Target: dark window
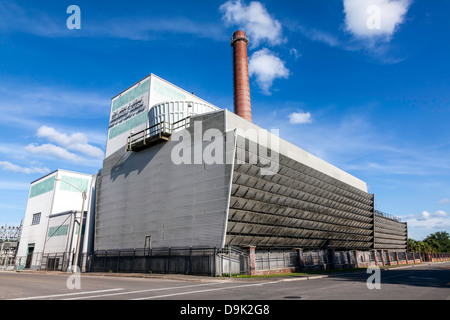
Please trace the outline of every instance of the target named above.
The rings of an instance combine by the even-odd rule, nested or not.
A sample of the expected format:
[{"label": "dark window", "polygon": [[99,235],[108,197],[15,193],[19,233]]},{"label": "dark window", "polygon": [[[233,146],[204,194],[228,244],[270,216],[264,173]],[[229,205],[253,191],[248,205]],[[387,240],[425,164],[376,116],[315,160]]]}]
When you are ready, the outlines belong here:
[{"label": "dark window", "polygon": [[40,223],[41,213],[35,213],[37,214],[33,214],[32,223],[32,225],[36,225]]}]

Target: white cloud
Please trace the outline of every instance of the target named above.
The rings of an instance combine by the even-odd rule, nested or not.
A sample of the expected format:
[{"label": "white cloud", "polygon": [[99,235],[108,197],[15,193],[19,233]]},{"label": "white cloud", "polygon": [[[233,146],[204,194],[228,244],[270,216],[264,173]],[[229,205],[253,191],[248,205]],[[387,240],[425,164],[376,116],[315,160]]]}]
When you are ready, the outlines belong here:
[{"label": "white cloud", "polygon": [[450,199],[448,198],[445,198],[441,199],[439,202],[438,200],[438,204],[443,204],[450,203]]},{"label": "white cloud", "polygon": [[83,134],[79,133],[75,133],[69,136],[67,134],[61,133],[57,131],[53,128],[45,126],[41,126],[37,131],[36,135],[39,137],[42,137],[46,138],[50,141],[55,142],[61,145],[65,146],[76,143],[81,143],[83,144],[87,143],[87,137]]},{"label": "white cloud", "polygon": [[27,174],[36,173],[44,174],[49,172],[51,171],[47,168],[34,167],[22,167],[14,164],[7,161],[0,161],[0,167],[1,167],[5,170],[10,171],[23,173]]},{"label": "white cloud", "polygon": [[217,24],[209,22],[202,22],[197,19],[189,19],[181,17],[157,17],[153,16],[141,17],[113,17],[107,20],[98,20],[89,22],[89,28],[84,28],[82,23],[82,29],[77,32],[73,32],[66,27],[65,18],[70,17],[62,15],[58,17],[50,15],[43,10],[21,6],[11,1],[2,1],[0,4],[0,29],[1,33],[19,32],[31,34],[42,37],[54,38],[75,37],[83,37],[98,38],[102,37],[128,39],[142,41],[146,41],[160,38],[167,33],[176,33],[187,34],[203,38],[209,38],[222,41],[224,37],[223,30]]},{"label": "white cloud", "polygon": [[222,27],[216,23],[205,21],[200,21],[196,19],[190,19],[183,17],[151,17],[127,17],[113,18],[108,21],[101,21],[91,27],[86,31],[86,35],[92,37],[104,37],[128,39],[140,41],[147,41],[156,39],[160,39],[168,34],[185,34],[200,38],[206,38],[219,41],[223,41],[226,36]]},{"label": "white cloud", "polygon": [[296,33],[299,32],[306,38],[311,41],[323,44],[333,48],[336,48],[352,52],[359,52],[369,57],[378,63],[387,64],[395,64],[403,61],[407,58],[404,55],[393,49],[388,40],[390,40],[392,35],[383,34],[383,29],[377,30],[372,30],[365,27],[364,28],[371,32],[366,36],[357,36],[346,26],[351,35],[338,33],[337,30],[331,32],[320,30],[316,28],[305,26],[296,22],[294,23],[287,24],[287,28],[291,31]]},{"label": "white cloud", "polygon": [[405,16],[413,0],[343,0],[345,17],[345,22],[346,30],[350,32],[355,36],[359,38],[369,39],[370,38],[382,38],[389,41],[393,35],[397,30],[400,24],[404,22]]},{"label": "white cloud", "polygon": [[76,151],[93,158],[99,159],[103,159],[104,157],[104,151],[99,148],[86,143],[86,144],[77,143],[67,147],[70,150]]},{"label": "white cloud", "polygon": [[434,232],[437,230],[445,230],[450,228],[450,215],[446,212],[440,210],[433,213],[426,211],[421,212],[423,213],[409,215],[401,219],[408,224],[408,230],[416,230],[414,231],[424,230],[428,232]]},{"label": "white cloud", "polygon": [[[30,186],[30,182],[19,182],[8,180],[0,180],[0,190],[10,190],[8,191],[15,190],[28,190]],[[7,204],[5,203],[0,203],[0,208],[3,209],[15,209],[20,207],[10,203]]]},{"label": "white cloud", "polygon": [[241,0],[229,0],[220,7],[220,10],[223,14],[223,20],[228,25],[234,25],[238,26],[244,30],[250,38],[251,46],[256,47],[261,43],[265,41],[272,45],[278,45],[286,42],[282,35],[282,27],[280,22],[272,17],[261,3],[253,0],[249,5],[245,5]]},{"label": "white cloud", "polygon": [[58,21],[52,18],[46,13],[43,11],[30,8],[24,8],[11,1],[2,1],[0,4],[0,29],[2,33],[14,31],[20,31],[42,36],[50,36],[54,37],[63,35],[64,33],[68,34],[68,29],[58,25]]},{"label": "white cloud", "polygon": [[423,211],[420,215],[415,218],[420,221],[425,220],[427,220],[439,218],[444,218],[448,216],[448,213],[445,212],[441,210],[438,210],[437,212],[431,213],[427,211]]},{"label": "white cloud", "polygon": [[56,131],[54,128],[43,126],[37,130],[37,136],[43,138],[47,138],[50,142],[54,142],[70,150],[79,152],[85,155],[95,158],[104,158],[104,152],[100,148],[93,146],[88,143],[88,139],[86,135],[82,133],[77,132],[70,135]]},{"label": "white cloud", "polygon": [[30,144],[24,148],[25,150],[32,154],[39,155],[54,157],[75,162],[83,162],[84,160],[83,158],[75,154],[70,152],[63,148],[52,144],[46,144],[40,145],[34,144]]},{"label": "white cloud", "polygon": [[286,79],[290,76],[290,71],[286,68],[284,60],[283,61],[266,48],[262,48],[264,49],[254,52],[250,59],[249,64],[249,72],[250,76],[256,77],[256,81],[263,93],[269,95],[270,93],[270,89],[275,79],[283,78]]},{"label": "white cloud", "polygon": [[298,50],[294,48],[291,48],[290,51],[290,55],[294,57],[295,60],[297,60],[302,57],[302,54],[298,52]]},{"label": "white cloud", "polygon": [[[2,98],[0,102],[0,110],[7,118],[0,117],[0,123],[15,125],[30,125],[35,127],[39,123],[36,119],[37,117],[46,116],[56,117],[61,116],[69,118],[80,117],[98,118],[109,115],[110,100],[107,96],[103,96],[91,91],[70,89],[63,87],[42,86],[41,84],[29,83],[20,83],[13,80],[10,81],[6,80],[0,82],[0,94]],[[22,91],[23,86],[27,87],[26,93]]]},{"label": "white cloud", "polygon": [[[388,181],[385,185],[396,185],[405,183],[402,177],[394,177],[394,175],[404,175],[417,178],[421,176],[432,176],[441,177],[445,173],[450,172],[450,149],[443,149],[432,145],[432,143],[422,144],[409,144],[402,140],[393,132],[388,133],[373,121],[373,116],[371,112],[361,112],[361,110],[369,110],[378,106],[371,104],[359,105],[348,111],[344,111],[337,118],[335,111],[340,105],[314,106],[313,123],[308,125],[286,126],[286,115],[302,110],[306,112],[310,107],[302,103],[291,101],[277,103],[277,113],[271,113],[271,117],[263,117],[256,119],[261,127],[270,128],[282,128],[280,136],[295,144],[301,148],[360,178],[375,180],[370,184],[374,185],[379,178]],[[273,105],[268,102],[263,107],[273,109]]]},{"label": "white cloud", "polygon": [[291,124],[304,124],[311,123],[312,121],[312,117],[310,113],[308,111],[307,113],[301,112],[294,112],[289,115],[289,119]]},{"label": "white cloud", "polygon": [[302,25],[297,25],[295,29],[296,30],[300,31],[303,35],[312,41],[323,43],[331,47],[335,47],[342,46],[342,44],[336,36],[326,32],[313,28],[308,28]]}]

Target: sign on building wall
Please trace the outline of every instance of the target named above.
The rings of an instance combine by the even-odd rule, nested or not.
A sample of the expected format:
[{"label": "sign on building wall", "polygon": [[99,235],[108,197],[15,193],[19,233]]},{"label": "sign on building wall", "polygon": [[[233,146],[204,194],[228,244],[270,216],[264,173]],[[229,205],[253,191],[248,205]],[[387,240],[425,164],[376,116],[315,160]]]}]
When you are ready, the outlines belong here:
[{"label": "sign on building wall", "polygon": [[145,129],[149,122],[148,114],[150,109],[154,106],[163,102],[174,101],[191,101],[209,105],[209,103],[182,89],[152,74],[112,99],[111,108],[110,120],[108,130],[108,138],[106,152],[106,157],[108,157],[120,149],[125,147],[127,140],[132,130],[136,133]]},{"label": "sign on building wall", "polygon": [[130,89],[113,100],[112,104],[109,127],[109,141],[125,132],[128,132],[132,129],[146,123],[147,118],[146,111],[148,110],[149,102],[149,97],[148,93],[150,89],[150,80],[148,79]]}]

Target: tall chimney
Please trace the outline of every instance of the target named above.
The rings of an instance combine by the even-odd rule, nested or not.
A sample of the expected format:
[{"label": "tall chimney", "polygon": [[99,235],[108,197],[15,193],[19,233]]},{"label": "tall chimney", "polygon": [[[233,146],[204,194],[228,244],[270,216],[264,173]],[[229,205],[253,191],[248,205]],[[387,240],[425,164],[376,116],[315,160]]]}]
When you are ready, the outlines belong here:
[{"label": "tall chimney", "polygon": [[251,122],[252,120],[251,110],[250,91],[249,80],[248,61],[247,48],[249,41],[244,31],[236,31],[233,35],[231,42],[231,46],[233,47],[233,61],[234,83],[234,110],[236,114]]}]

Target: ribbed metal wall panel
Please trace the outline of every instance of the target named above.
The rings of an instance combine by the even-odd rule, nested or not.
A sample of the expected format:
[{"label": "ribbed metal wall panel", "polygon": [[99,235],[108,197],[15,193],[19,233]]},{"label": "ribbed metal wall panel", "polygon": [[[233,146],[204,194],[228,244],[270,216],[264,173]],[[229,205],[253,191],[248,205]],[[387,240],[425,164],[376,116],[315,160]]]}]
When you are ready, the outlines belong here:
[{"label": "ribbed metal wall panel", "polygon": [[152,107],[149,111],[149,128],[163,121],[170,123],[175,123],[193,115],[203,114],[211,112],[217,111],[217,108],[209,104],[205,103],[183,100],[178,101],[169,101],[158,104]]},{"label": "ribbed metal wall panel", "polygon": [[246,159],[246,164],[235,163],[233,175],[227,233],[227,244],[238,246],[253,245],[259,247],[283,248],[288,247],[352,249],[373,249],[374,225],[373,195],[369,194],[280,154],[278,156],[279,171],[272,175],[260,175],[261,164],[249,164],[249,160],[258,156],[248,150],[259,150],[247,139],[237,137],[236,159]]},{"label": "ribbed metal wall panel", "polygon": [[403,222],[398,221],[391,219],[375,214],[375,222],[374,229],[375,233],[374,242],[374,248],[378,249],[407,250],[407,224]]}]

